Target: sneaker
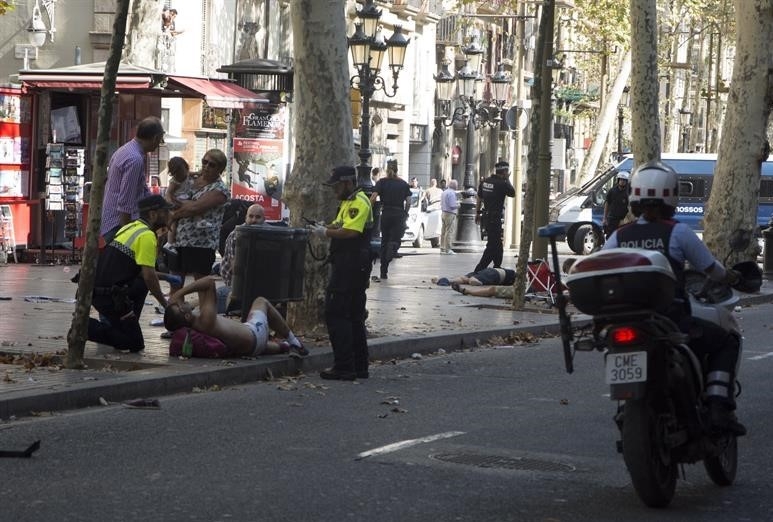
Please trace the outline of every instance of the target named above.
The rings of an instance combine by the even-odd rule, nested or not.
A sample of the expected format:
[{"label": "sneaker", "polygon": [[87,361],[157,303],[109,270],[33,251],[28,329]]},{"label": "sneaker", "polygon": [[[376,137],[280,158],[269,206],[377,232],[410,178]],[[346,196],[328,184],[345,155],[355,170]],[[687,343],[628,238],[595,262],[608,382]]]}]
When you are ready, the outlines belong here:
[{"label": "sneaker", "polygon": [[304,344],[298,345],[289,344],[289,354],[291,357],[298,358],[307,356],[310,354],[309,350],[305,348]]},{"label": "sneaker", "polygon": [[175,332],[167,331],[169,330],[166,331],[161,333],[160,336],[163,339],[170,339],[173,337],[174,333]]},{"label": "sneaker", "polygon": [[373,275],[371,278],[371,281],[376,282],[381,282],[381,279],[377,276]]},{"label": "sneaker", "polygon": [[447,252],[448,255],[456,255],[456,252],[450,249]]}]

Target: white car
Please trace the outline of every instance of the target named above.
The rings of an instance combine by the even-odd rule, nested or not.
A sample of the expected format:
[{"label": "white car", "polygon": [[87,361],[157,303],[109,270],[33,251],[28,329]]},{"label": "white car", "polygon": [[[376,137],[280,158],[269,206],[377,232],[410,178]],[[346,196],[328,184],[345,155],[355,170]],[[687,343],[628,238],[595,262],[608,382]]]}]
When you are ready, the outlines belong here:
[{"label": "white car", "polygon": [[439,248],[441,230],[442,224],[440,208],[429,210],[422,210],[423,205],[421,203],[424,194],[424,190],[420,188],[418,189],[411,189],[411,204],[408,215],[405,232],[402,238],[402,242],[411,242],[414,247],[418,248],[423,246],[424,240],[428,240],[433,248]]}]

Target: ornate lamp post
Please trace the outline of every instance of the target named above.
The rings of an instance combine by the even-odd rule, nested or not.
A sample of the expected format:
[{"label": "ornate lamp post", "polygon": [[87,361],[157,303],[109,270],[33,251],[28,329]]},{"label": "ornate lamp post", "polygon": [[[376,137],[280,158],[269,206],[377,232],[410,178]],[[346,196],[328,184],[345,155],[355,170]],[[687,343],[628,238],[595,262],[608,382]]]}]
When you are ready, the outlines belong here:
[{"label": "ornate lamp post", "polygon": [[[355,31],[348,41],[356,73],[350,80],[350,86],[359,89],[362,100],[361,109],[360,140],[358,175],[358,185],[365,188],[366,192],[372,191],[370,159],[372,155],[370,147],[370,100],[375,93],[380,90],[388,97],[395,97],[398,88],[397,79],[403,66],[409,41],[402,33],[401,26],[396,25],[393,35],[385,42],[378,23],[382,13],[375,5],[373,0],[367,0],[361,9],[357,11],[359,22],[355,23]],[[383,58],[387,51],[389,56],[389,67],[392,73],[392,88],[387,87],[387,81],[380,75]]]},{"label": "ornate lamp post", "polygon": [[624,115],[624,108],[628,105],[629,87],[625,85],[618,108],[618,118],[617,141],[617,160],[620,161],[623,159],[623,137]]},{"label": "ornate lamp post", "polygon": [[485,126],[498,127],[501,123],[501,110],[508,98],[511,82],[510,75],[504,71],[504,66],[499,64],[497,72],[490,77],[492,101],[486,102],[483,98],[485,82],[479,71],[484,51],[478,41],[475,37],[470,45],[462,49],[466,57],[465,65],[453,77],[445,64],[435,78],[438,98],[444,106],[444,114],[450,111],[450,106],[453,96],[453,84],[455,78],[458,96],[462,104],[456,108],[452,114],[442,119],[443,125],[449,126],[466,118],[465,161],[462,198],[460,204],[456,240],[453,245],[453,249],[460,252],[480,250],[481,246],[479,227],[475,225],[476,189],[479,180],[475,170],[475,164],[477,153],[475,130]]},{"label": "ornate lamp post", "polygon": [[680,152],[688,152],[689,148],[689,134],[691,126],[691,120],[692,112],[688,110],[684,109],[679,109],[681,131],[682,135],[682,141],[680,149]]}]

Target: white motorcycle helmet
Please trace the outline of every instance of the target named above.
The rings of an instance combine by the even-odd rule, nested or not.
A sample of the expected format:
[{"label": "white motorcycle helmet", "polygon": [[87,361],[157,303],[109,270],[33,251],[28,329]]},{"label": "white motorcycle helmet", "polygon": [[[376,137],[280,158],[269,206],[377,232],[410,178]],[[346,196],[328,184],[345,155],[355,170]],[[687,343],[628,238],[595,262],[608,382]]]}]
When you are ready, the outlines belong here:
[{"label": "white motorcycle helmet", "polygon": [[640,165],[635,169],[630,182],[630,191],[629,202],[643,205],[660,203],[675,208],[678,203],[678,176],[672,168],[659,161],[650,161]]},{"label": "white motorcycle helmet", "polygon": [[630,173],[626,171],[619,171],[616,176],[616,179],[622,179],[628,181],[630,176]]}]

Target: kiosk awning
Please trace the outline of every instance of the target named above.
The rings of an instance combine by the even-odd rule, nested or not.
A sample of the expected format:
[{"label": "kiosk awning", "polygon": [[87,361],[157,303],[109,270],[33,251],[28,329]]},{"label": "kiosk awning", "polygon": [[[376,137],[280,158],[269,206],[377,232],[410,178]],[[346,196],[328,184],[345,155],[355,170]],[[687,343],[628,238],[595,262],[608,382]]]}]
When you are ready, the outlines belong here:
[{"label": "kiosk awning", "polygon": [[255,93],[240,86],[234,83],[223,81],[201,78],[169,76],[166,88],[173,90],[179,86],[196,92],[203,96],[206,102],[210,107],[231,109],[238,108],[243,108],[245,103],[268,103],[269,99],[261,98]]}]

